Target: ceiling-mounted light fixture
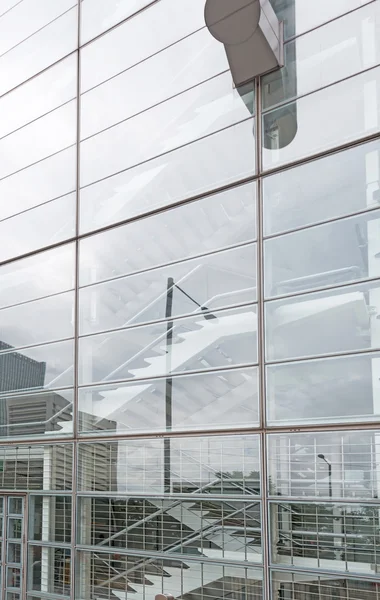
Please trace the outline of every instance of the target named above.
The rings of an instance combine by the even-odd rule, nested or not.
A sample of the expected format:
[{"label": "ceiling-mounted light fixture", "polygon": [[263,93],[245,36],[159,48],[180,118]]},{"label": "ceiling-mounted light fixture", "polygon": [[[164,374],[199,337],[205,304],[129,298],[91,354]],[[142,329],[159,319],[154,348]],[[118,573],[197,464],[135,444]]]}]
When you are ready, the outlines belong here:
[{"label": "ceiling-mounted light fixture", "polygon": [[283,66],[283,30],[282,25],[277,18],[269,0],[206,0],[205,11],[205,21],[208,28],[213,37],[224,44],[233,80],[236,88],[258,76]]}]

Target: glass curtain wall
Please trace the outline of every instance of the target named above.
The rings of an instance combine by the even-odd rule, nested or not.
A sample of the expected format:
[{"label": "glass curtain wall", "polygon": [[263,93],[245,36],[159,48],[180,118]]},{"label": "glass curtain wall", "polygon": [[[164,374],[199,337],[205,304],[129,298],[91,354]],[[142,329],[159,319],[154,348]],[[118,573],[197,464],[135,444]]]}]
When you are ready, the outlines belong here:
[{"label": "glass curtain wall", "polygon": [[160,592],[185,600],[380,600],[380,0],[270,0],[285,28],[285,67],[235,90],[224,50],[204,26],[204,0],[1,0],[0,11],[0,359],[0,600],[152,600]]}]

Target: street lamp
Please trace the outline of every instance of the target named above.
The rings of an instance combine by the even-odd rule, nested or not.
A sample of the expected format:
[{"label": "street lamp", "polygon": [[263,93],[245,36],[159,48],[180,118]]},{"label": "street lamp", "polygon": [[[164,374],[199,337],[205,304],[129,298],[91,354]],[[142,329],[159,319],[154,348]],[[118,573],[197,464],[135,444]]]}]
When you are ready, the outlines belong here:
[{"label": "street lamp", "polygon": [[333,495],[332,492],[332,465],[330,461],[326,458],[324,454],[318,454],[318,458],[324,461],[328,466],[329,487],[329,496],[331,499]]},{"label": "street lamp", "polygon": [[[201,309],[203,317],[207,320],[214,320],[218,318],[209,311],[208,307],[200,304],[179,286],[175,283],[173,277],[167,278],[167,290],[166,299],[165,318],[168,319],[167,323],[166,340],[167,362],[166,368],[167,374],[165,385],[165,420],[166,432],[172,429],[172,377],[170,376],[171,368],[171,348],[173,340],[173,322],[172,318],[173,292],[174,288],[178,289],[179,291]],[[170,438],[164,437],[164,488],[166,492],[170,493],[171,481],[171,475],[170,471],[171,455]]]}]

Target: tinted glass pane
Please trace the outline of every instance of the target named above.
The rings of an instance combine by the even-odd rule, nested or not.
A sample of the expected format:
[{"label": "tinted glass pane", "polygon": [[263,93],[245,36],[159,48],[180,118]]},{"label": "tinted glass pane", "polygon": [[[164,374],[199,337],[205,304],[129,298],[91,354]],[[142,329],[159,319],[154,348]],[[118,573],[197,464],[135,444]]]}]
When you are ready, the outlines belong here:
[{"label": "tinted glass pane", "polygon": [[247,493],[258,495],[260,488],[259,461],[259,436],[249,436],[227,436],[180,438],[166,439],[170,444],[170,469],[164,472],[164,439],[156,439],[85,443],[79,444],[79,485],[82,490],[112,491],[156,494],[171,491],[175,493],[230,494],[234,495]]},{"label": "tinted glass pane", "polygon": [[[82,51],[81,76],[81,86],[82,92],[144,60],[170,45],[204,26],[204,0],[167,0],[153,4],[149,9],[134,17],[87,46]],[[102,16],[99,11],[106,11],[111,15],[113,0],[105,4],[99,0],[84,0],[82,18],[82,43],[92,36],[97,25],[94,1],[96,1],[97,15]],[[122,11],[128,10],[130,15],[135,4],[146,0],[124,0],[117,4]],[[169,21],[176,25],[172,27],[167,26]]]},{"label": "tinted glass pane", "polygon": [[200,258],[97,285],[84,288],[80,294],[80,333],[85,334],[125,327],[129,325],[163,319],[168,315],[168,296],[171,303],[171,315],[175,316],[195,313],[201,304],[203,310],[214,310],[238,304],[256,301],[256,244],[251,244],[240,248],[205,256]]},{"label": "tinted glass pane", "polygon": [[[0,489],[25,491],[30,490],[70,490],[72,485],[72,444],[38,445],[24,445],[18,444],[11,446],[0,446],[0,459],[3,465],[0,475]],[[45,470],[48,464],[52,465],[50,471]]]},{"label": "tinted glass pane", "polygon": [[335,503],[323,504],[319,503],[315,504],[296,503],[279,505],[272,503],[271,508],[272,519],[279,523],[279,532],[272,532],[272,562],[284,565],[304,566],[306,558],[308,568],[317,568],[355,573],[364,571],[375,574],[379,540],[377,525],[380,515],[380,507],[369,504],[341,504]]},{"label": "tinted glass pane", "polygon": [[31,496],[29,506],[29,521],[30,525],[29,532],[29,539],[38,541],[42,540],[51,542],[70,543],[71,539],[71,517],[72,501],[70,496]]},{"label": "tinted glass pane", "polygon": [[70,244],[18,261],[0,266],[0,307],[4,307],[33,300],[39,297],[61,292],[74,288],[74,270],[75,266],[74,245]]},{"label": "tinted glass pane", "polygon": [[359,420],[378,420],[380,413],[380,405],[377,399],[378,393],[377,382],[380,378],[380,358],[378,354],[364,354],[358,355],[298,362],[267,367],[267,395],[268,419],[271,424],[316,422],[316,423],[339,422],[347,422]]},{"label": "tinted glass pane", "polygon": [[[379,468],[378,459],[380,448],[380,431],[363,431],[339,432],[327,431],[321,432],[294,434],[281,434],[269,436],[269,471],[270,493],[275,496],[317,497],[352,498],[377,498],[379,491]],[[331,479],[330,470],[328,462],[331,463]]]},{"label": "tinted glass pane", "polygon": [[377,261],[371,260],[374,254],[380,250],[380,211],[373,211],[366,214],[310,228],[306,230],[267,240],[264,247],[265,261],[265,292],[267,297],[298,292],[378,276],[380,272]]},{"label": "tinted glass pane", "polygon": [[380,320],[375,318],[379,311],[380,283],[376,282],[348,287],[267,303],[266,308],[266,351],[268,360],[280,360],[292,357],[355,351],[380,347]]},{"label": "tinted glass pane", "polygon": [[[62,548],[35,546],[28,547],[28,583],[29,589],[43,592],[54,593],[61,596],[69,596],[70,592],[71,566],[71,552],[69,548]],[[50,575],[54,572],[54,578]]]},{"label": "tinted glass pane", "polygon": [[[75,7],[69,10],[46,26],[33,34],[4,54],[0,58],[0,94],[3,94],[44,69],[76,49],[77,45],[77,8]],[[59,6],[59,3],[46,1],[44,5]],[[25,11],[30,11],[27,3],[20,3]],[[28,22],[30,18],[29,12],[24,16]],[[15,27],[12,31],[17,31],[19,27]]]},{"label": "tinted glass pane", "polygon": [[262,78],[263,94],[263,109],[268,108],[276,104],[313,91],[378,64],[380,59],[380,7],[377,1],[364,7],[307,34],[290,43],[285,46],[285,67]]},{"label": "tinted glass pane", "polygon": [[[258,381],[256,368],[236,370],[228,370],[203,374],[173,377],[170,382],[172,421],[172,429],[196,429],[202,427],[210,428],[258,425]],[[83,432],[115,431],[119,432],[165,430],[165,413],[168,384],[166,379],[155,379],[144,382],[88,388],[80,388],[79,395],[80,425]]]},{"label": "tinted glass pane", "polygon": [[66,292],[66,293],[0,310],[0,321],[1,341],[10,346],[19,347],[31,345],[56,340],[62,338],[67,338],[73,336],[73,322],[72,318],[74,303],[74,299],[73,292]]},{"label": "tinted glass pane", "polygon": [[[255,144],[253,134],[253,120],[246,121],[159,157],[144,164],[125,171],[81,190],[80,214],[82,231],[87,231],[137,215],[207,191],[219,186],[228,184],[253,174],[255,170]],[[231,148],[236,148],[232,153]]]},{"label": "tinted glass pane", "polygon": [[[379,131],[379,106],[377,98],[380,97],[380,69],[376,68],[323,90],[302,98],[295,102],[267,113],[263,118],[264,140],[264,149],[263,154],[264,168],[269,168],[295,160],[339,145]],[[349,96],[350,102],[345,101]]]},{"label": "tinted glass pane", "polygon": [[267,235],[303,226],[379,206],[380,202],[379,184],[380,180],[380,146],[378,142],[356,146],[348,151],[338,153],[280,173],[263,179],[264,213],[264,233]]},{"label": "tinted glass pane", "polygon": [[[247,118],[251,115],[238,92],[232,88],[230,74],[226,73],[136,116],[81,143],[81,185],[86,185],[175,149]],[[138,140],[138,143],[128,144],[125,140]]]},{"label": "tinted glass pane", "polygon": [[228,65],[225,53],[222,46],[212,37],[207,29],[203,29],[173,45],[145,61],[109,80],[101,85],[82,95],[81,102],[81,137],[84,138],[145,110],[196,85],[221,72],[227,70]]},{"label": "tinted glass pane", "polygon": [[[76,195],[73,193],[37,207],[0,222],[0,235],[5,242],[0,251],[0,260],[4,260],[48,246],[68,239],[73,237],[75,233],[75,215]],[[49,227],[45,226],[49,222]]]},{"label": "tinted glass pane", "polygon": [[0,194],[7,198],[9,202],[1,204],[0,213],[2,219],[9,217],[27,209],[62,196],[75,190],[76,154],[76,148],[73,146],[24,169],[0,181]]},{"label": "tinted glass pane", "polygon": [[41,392],[44,388],[53,389],[73,385],[73,361],[74,345],[72,340],[24,349],[18,352],[11,352],[9,347],[4,342],[0,342],[0,369],[1,375],[0,392],[12,392],[38,388]]},{"label": "tinted glass pane", "polygon": [[[216,499],[195,500],[192,504],[179,500],[168,501],[160,498],[117,498],[97,497],[91,504],[87,498],[79,498],[82,528],[79,532],[79,543],[96,546],[102,550],[115,546],[143,551],[157,551],[169,554],[196,555],[202,548],[202,555],[208,558],[248,561],[255,563],[261,563],[261,526],[260,503],[256,498],[251,502],[235,501],[233,504]],[[245,527],[249,527],[250,541],[245,536]],[[125,528],[126,521],[131,527]]]},{"label": "tinted glass pane", "polygon": [[196,316],[174,320],[172,329],[164,322],[100,335],[81,338],[80,342],[79,371],[80,383],[86,384],[137,378],[146,378],[191,370],[204,370],[209,368],[254,363],[257,359],[257,335],[256,306],[248,306],[243,308],[225,311],[205,312]]},{"label": "tinted glass pane", "polygon": [[[80,244],[80,284],[84,285],[164,264],[254,239],[256,235],[256,206],[255,202],[256,188],[254,184],[248,184],[170,210],[143,220],[139,220],[83,240]],[[164,235],[156,234],[164,231]]]}]

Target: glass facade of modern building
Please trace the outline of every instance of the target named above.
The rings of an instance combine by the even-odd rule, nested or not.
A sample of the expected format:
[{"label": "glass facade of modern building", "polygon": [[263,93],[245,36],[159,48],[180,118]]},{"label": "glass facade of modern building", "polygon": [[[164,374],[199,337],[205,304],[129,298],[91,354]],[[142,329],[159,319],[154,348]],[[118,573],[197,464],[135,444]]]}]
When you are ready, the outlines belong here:
[{"label": "glass facade of modern building", "polygon": [[235,90],[224,49],[210,34],[205,24],[203,0],[0,0],[0,514],[1,600],[152,600],[160,592],[185,600],[380,600],[380,0],[270,0],[284,24],[285,67]]}]

